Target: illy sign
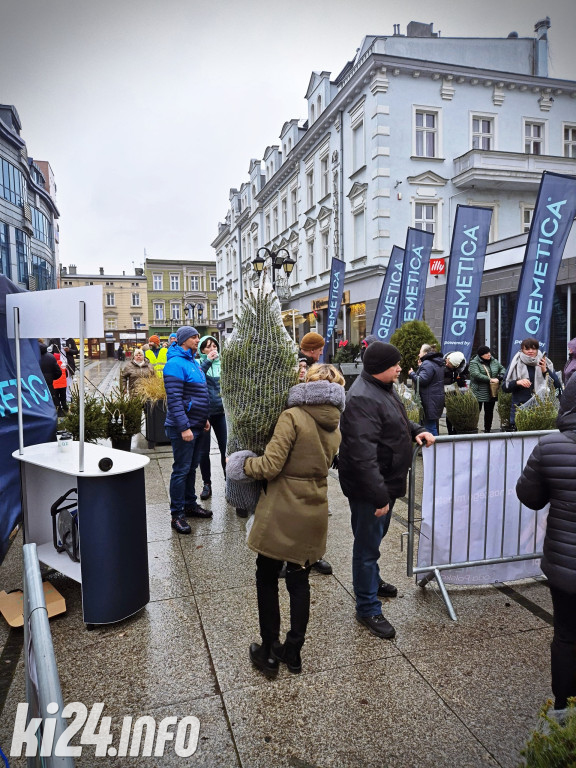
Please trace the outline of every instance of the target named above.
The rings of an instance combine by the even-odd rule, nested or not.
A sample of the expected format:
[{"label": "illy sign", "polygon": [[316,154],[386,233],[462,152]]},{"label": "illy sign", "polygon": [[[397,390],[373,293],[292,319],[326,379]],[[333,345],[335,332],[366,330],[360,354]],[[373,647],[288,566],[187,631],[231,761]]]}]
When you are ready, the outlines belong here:
[{"label": "illy sign", "polygon": [[430,275],[436,275],[445,274],[446,269],[445,262],[445,258],[440,258],[436,259],[430,259]]}]

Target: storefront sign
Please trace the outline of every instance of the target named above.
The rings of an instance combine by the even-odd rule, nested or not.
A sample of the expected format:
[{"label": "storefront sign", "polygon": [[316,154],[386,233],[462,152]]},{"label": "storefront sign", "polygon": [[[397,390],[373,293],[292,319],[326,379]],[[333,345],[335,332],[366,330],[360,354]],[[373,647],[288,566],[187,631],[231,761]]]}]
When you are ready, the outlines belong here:
[{"label": "storefront sign", "polygon": [[457,205],[450,256],[445,298],[442,337],[442,349],[446,352],[459,350],[470,361],[476,326],[477,312],[492,214],[492,209],[472,206]]},{"label": "storefront sign", "polygon": [[429,269],[431,275],[438,275],[445,274],[446,269],[445,266],[445,258],[440,258],[438,259],[431,259],[430,264],[430,271]]}]

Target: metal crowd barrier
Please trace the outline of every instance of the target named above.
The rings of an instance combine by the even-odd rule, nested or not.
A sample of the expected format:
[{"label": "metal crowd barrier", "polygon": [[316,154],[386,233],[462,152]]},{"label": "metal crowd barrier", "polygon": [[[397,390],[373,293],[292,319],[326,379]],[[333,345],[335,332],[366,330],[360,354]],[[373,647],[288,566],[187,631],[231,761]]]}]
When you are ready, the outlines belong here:
[{"label": "metal crowd barrier", "polygon": [[[67,726],[66,720],[62,716],[63,702],[45,601],[39,564],[35,543],[23,545],[24,571],[23,604],[24,608],[24,645],[26,696],[28,704],[27,724],[33,716],[42,718],[42,723],[46,723],[46,717],[55,718],[55,727],[50,754]],[[27,767],[42,766],[48,768],[74,768],[74,759],[68,756],[41,755],[41,745],[43,730],[41,725],[37,730],[38,747],[35,755],[27,757]],[[52,707],[48,710],[50,704],[57,704],[57,711]]]},{"label": "metal crowd barrier", "polygon": [[[500,556],[492,557],[487,556],[488,530],[484,531],[484,548],[483,557],[470,557],[470,536],[472,512],[472,474],[466,479],[469,489],[467,506],[462,507],[454,492],[455,478],[458,465],[456,450],[458,443],[469,442],[471,453],[478,441],[489,441],[487,448],[488,466],[490,457],[490,442],[499,440],[522,440],[520,465],[524,466],[529,456],[524,449],[525,438],[540,438],[554,431],[545,431],[438,436],[434,445],[422,450],[434,452],[433,459],[434,463],[431,518],[425,522],[431,526],[431,563],[419,567],[414,565],[416,537],[420,537],[420,526],[424,518],[416,518],[416,464],[422,449],[419,445],[414,449],[412,465],[409,474],[407,552],[407,576],[416,575],[416,583],[423,588],[435,578],[451,619],[458,620],[441,574],[442,571],[542,558],[542,552],[536,549],[536,524],[532,551],[520,551],[522,517],[519,513],[517,522],[507,520],[505,501],[502,510],[502,523],[500,531],[489,531],[499,537],[500,547]],[[439,468],[436,464],[436,447],[443,443],[453,443],[452,462],[450,517],[448,540],[443,542],[448,548],[448,558],[435,552],[435,540],[437,484]],[[455,557],[455,521],[466,514],[468,537],[465,559]],[[517,546],[514,554],[504,554],[504,537],[512,533],[516,536]],[[503,464],[505,490],[507,477],[508,463],[506,458]],[[488,494],[486,494],[486,512],[488,512]],[[511,480],[516,483],[519,473]],[[507,458],[508,443],[504,449]],[[514,524],[517,530],[509,530]],[[517,510],[522,506],[519,500]]]}]

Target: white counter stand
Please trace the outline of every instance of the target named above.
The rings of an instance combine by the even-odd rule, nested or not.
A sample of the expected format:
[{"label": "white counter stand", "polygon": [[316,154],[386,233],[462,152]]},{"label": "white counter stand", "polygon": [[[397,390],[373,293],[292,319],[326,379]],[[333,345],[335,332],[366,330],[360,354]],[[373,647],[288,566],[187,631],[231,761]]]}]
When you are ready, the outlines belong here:
[{"label": "white counter stand", "polygon": [[[149,602],[149,585],[144,468],[150,461],[147,457],[84,442],[84,343],[87,333],[94,338],[103,337],[102,292],[100,285],[65,290],[66,301],[62,302],[62,290],[12,294],[6,297],[8,338],[14,338],[18,389],[19,449],[11,455],[21,462],[22,497],[25,543],[36,543],[39,560],[80,583],[82,591],[83,619],[88,626],[117,622],[137,612]],[[46,335],[58,338],[64,328],[68,335],[80,338],[79,425],[80,440],[73,442],[67,451],[59,449],[56,442],[24,446],[20,351],[20,337],[33,338]],[[77,489],[80,548],[80,563],[73,562],[66,552],[58,553],[53,544],[51,507],[57,499],[72,488]],[[107,472],[99,469],[98,464],[103,457],[111,458],[114,466]]]},{"label": "white counter stand", "polygon": [[[85,468],[79,473],[79,442],[73,442],[68,452],[60,451],[55,442],[26,447],[22,455],[16,450],[12,456],[21,461],[23,513],[26,543],[36,542],[39,560],[82,584],[83,619],[89,625],[120,621],[144,607],[149,602],[149,584],[145,502],[144,466],[150,462],[147,457],[98,445],[85,444]],[[74,563],[66,552],[58,553],[53,545],[51,504],[71,488],[78,488],[78,515],[81,563]],[[107,473],[98,469],[98,462],[102,457],[110,457],[114,464]]]}]

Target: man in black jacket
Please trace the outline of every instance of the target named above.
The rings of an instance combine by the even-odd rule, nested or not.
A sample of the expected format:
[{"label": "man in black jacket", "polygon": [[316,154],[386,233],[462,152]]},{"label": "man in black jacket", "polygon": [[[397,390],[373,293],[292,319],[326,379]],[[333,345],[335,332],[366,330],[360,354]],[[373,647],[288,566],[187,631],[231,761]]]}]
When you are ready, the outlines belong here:
[{"label": "man in black jacket", "polygon": [[374,342],[366,349],[363,360],[363,370],[349,390],[340,424],[342,439],[339,455],[339,478],[342,489],[349,501],[354,538],[353,553],[353,581],[356,600],[356,618],[378,637],[392,639],[395,635],[395,628],[382,616],[380,597],[396,597],[397,588],[381,580],[378,564],[381,542],[387,532],[395,500],[406,493],[406,476],[412,460],[412,440],[430,445],[435,441],[434,436],[419,425],[409,421],[404,407],[393,386],[402,370],[399,364],[401,356],[397,348],[387,343]]},{"label": "man in black jacket", "polygon": [[576,475],[574,471],[576,464],[576,377],[572,377],[563,393],[557,421],[558,431],[543,437],[533,451],[517,483],[516,492],[521,502],[531,509],[542,509],[549,501],[550,507],[548,512],[541,567],[548,580],[554,611],[554,632],[551,648],[551,677],[556,709],[566,709],[568,697],[576,697]]}]

